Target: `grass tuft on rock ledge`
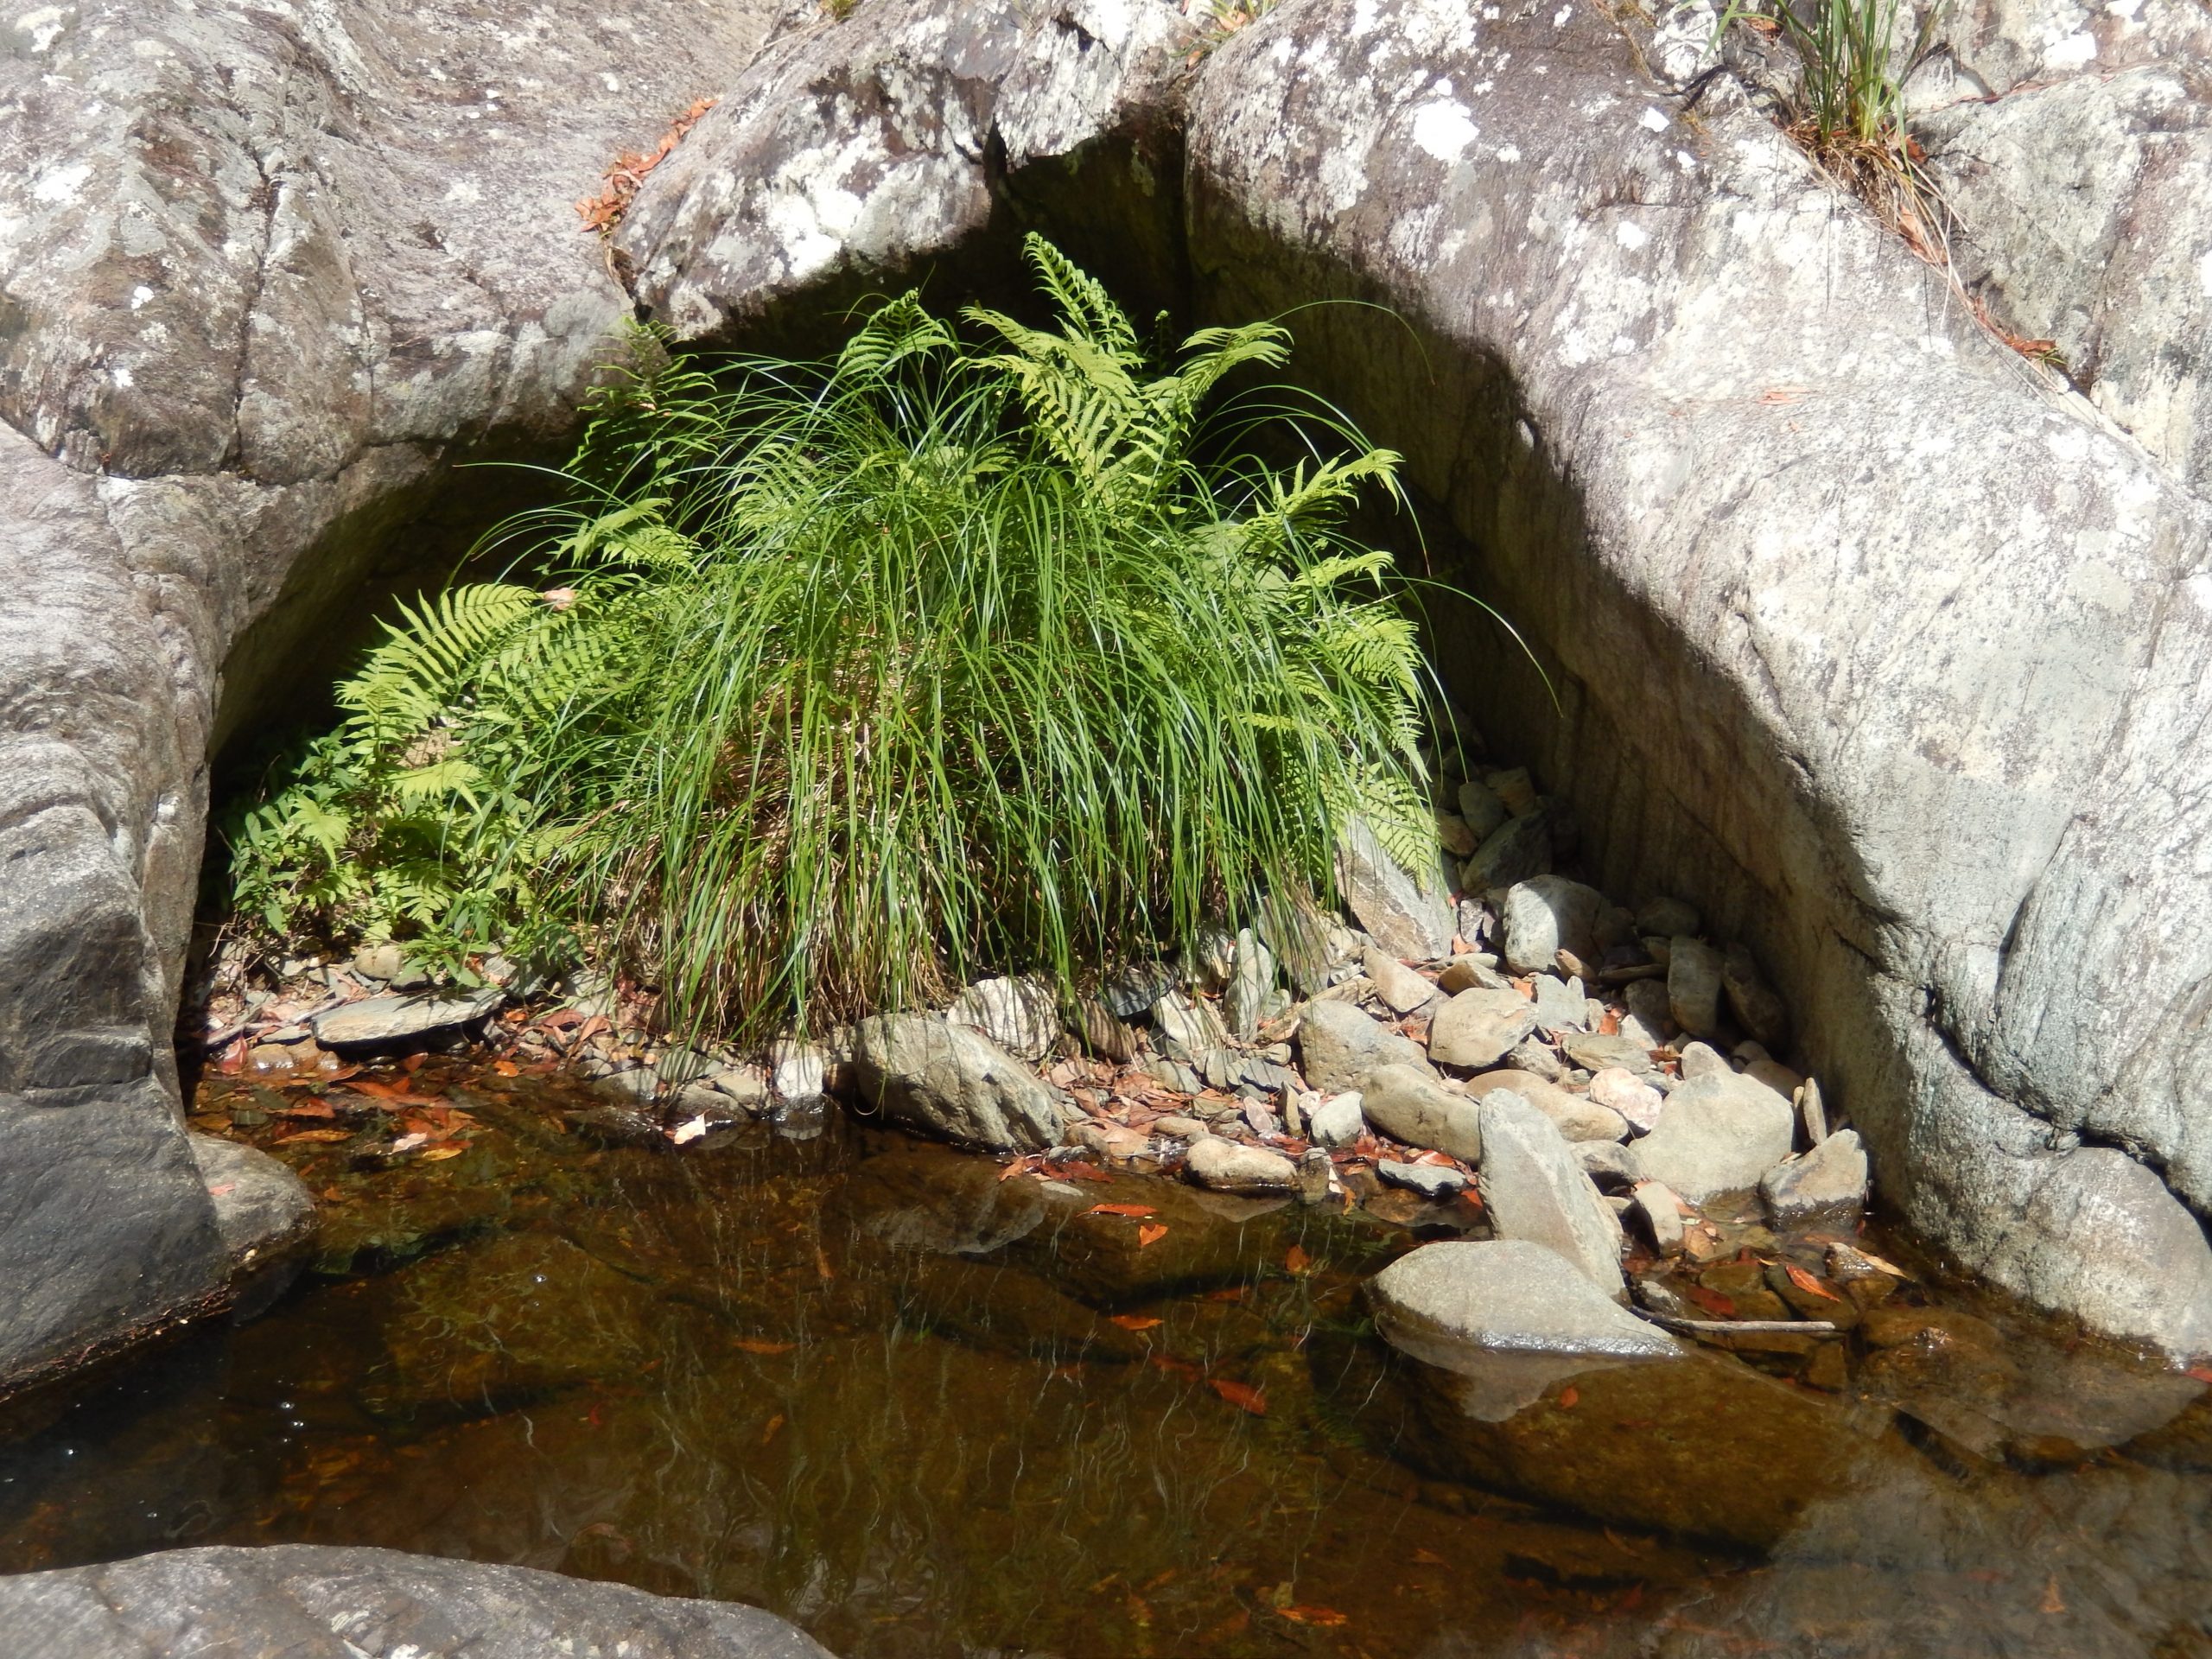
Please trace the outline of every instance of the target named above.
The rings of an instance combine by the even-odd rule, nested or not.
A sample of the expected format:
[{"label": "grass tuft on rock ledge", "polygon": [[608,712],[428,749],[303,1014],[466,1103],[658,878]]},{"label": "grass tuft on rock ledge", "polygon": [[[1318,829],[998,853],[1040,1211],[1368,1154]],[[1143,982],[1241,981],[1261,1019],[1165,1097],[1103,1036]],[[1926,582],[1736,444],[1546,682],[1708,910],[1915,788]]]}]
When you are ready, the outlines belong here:
[{"label": "grass tuft on rock ledge", "polygon": [[1201,330],[1159,362],[1099,285],[1036,238],[1028,253],[1058,326],[1040,329],[976,307],[948,323],[909,296],[880,305],[831,362],[741,361],[711,374],[641,339],[632,365],[594,399],[562,504],[502,527],[531,581],[458,587],[407,612],[339,696],[346,717],[232,832],[238,910],[272,935],[412,939],[430,955],[572,938],[598,961],[658,988],[671,1028],[746,1039],[940,998],[980,971],[1042,970],[1066,985],[1246,913],[1260,894],[1327,891],[1339,830],[1357,813],[1407,862],[1436,856],[1418,742],[1423,674],[1414,626],[1394,595],[1388,555],[1348,540],[1343,515],[1363,489],[1395,493],[1395,458],[1275,389],[1205,407],[1225,375],[1282,365],[1288,336],[1273,323]]}]

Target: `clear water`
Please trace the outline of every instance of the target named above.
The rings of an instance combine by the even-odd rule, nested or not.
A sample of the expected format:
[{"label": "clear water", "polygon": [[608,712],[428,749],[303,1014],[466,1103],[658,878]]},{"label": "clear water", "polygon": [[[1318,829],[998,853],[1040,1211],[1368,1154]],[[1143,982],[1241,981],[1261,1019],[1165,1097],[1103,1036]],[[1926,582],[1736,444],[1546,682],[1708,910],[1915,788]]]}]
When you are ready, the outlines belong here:
[{"label": "clear water", "polygon": [[[1253,1205],[1136,1176],[1042,1186],[977,1160],[830,1119],[806,1140],[734,1131],[683,1151],[624,1144],[572,1116],[586,1097],[549,1080],[427,1073],[414,1084],[464,1109],[465,1150],[433,1161],[368,1156],[402,1127],[335,1087],[336,1119],[252,1118],[301,1096],[226,1081],[202,1093],[199,1121],[272,1147],[326,1197],[325,1256],[273,1312],[0,1413],[0,1569],[30,1570],[194,1543],[363,1543],[546,1567],[672,1593],[753,1601],[795,1619],[841,1656],[1319,1654],[1414,1659],[1497,1655],[2212,1655],[2212,1419],[2202,1384],[2057,1335],[2000,1309],[1911,1288],[1894,1306],[1928,1302],[1930,1333],[1851,1338],[1849,1382],[1834,1393],[1763,1374],[1799,1363],[1777,1356],[1565,1370],[1512,1385],[1393,1356],[1370,1333],[1357,1286],[1419,1238],[1370,1214]],[[1467,1211],[1408,1210],[1400,1217],[1440,1236],[1469,1224]],[[334,1124],[359,1140],[282,1141]]]}]

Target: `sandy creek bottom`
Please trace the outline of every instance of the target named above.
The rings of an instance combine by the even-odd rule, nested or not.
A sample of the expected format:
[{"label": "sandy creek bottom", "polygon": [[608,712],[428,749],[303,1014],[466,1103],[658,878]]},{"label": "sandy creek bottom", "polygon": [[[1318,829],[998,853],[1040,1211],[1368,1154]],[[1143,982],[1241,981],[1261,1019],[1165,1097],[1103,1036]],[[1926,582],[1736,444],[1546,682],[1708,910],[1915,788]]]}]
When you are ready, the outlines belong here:
[{"label": "sandy creek bottom", "polygon": [[[1825,1393],[1726,1356],[1482,1379],[1393,1356],[1371,1333],[1357,1287],[1396,1255],[1465,1221],[1254,1205],[1134,1175],[1050,1185],[830,1116],[803,1138],[735,1130],[683,1150],[613,1143],[563,1117],[588,1098],[551,1079],[425,1075],[475,1126],[455,1156],[385,1160],[334,1136],[274,1144],[327,1200],[321,1260],[270,1313],[0,1413],[0,1569],[69,1565],[189,1543],[359,1543],[499,1561],[766,1605],[844,1656],[1337,1655],[1408,1659],[1499,1655],[2212,1655],[2212,1408],[2202,1381],[2159,1371],[1964,1294],[1908,1286],[1895,1305],[1925,1305],[1932,1335],[1878,1351],[1854,1332],[1848,1384]],[[275,1093],[211,1079],[195,1120],[271,1146],[302,1120],[255,1121]]]}]

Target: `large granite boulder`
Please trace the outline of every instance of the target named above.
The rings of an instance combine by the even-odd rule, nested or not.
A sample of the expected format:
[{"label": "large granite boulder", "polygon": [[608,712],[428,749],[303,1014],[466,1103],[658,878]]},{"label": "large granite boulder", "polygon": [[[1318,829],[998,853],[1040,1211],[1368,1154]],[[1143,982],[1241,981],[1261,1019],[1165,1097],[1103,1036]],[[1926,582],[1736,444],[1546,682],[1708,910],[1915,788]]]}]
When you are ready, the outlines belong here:
[{"label": "large granite boulder", "polygon": [[570,430],[575,398],[631,304],[573,207],[620,150],[649,149],[676,114],[737,73],[766,32],[767,0],[701,10],[641,48],[638,21],[573,0],[190,8],[97,0],[23,16],[0,58],[0,1387],[112,1346],[228,1296],[225,1225],[183,1132],[170,1039],[205,830],[210,759],[225,729],[255,718],[284,677],[324,672],[378,591],[441,559],[512,494],[493,474],[450,486],[454,461],[541,450]]},{"label": "large granite boulder", "polygon": [[10,1631],[10,1651],[42,1659],[179,1659],[180,1655],[222,1655],[226,1659],[418,1659],[466,1654],[472,1659],[544,1659],[554,1653],[601,1659],[828,1659],[827,1650],[784,1620],[757,1609],[721,1602],[671,1599],[529,1568],[445,1560],[373,1548],[289,1545],[263,1548],[204,1548],[161,1552],[120,1562],[0,1577],[0,1619]]},{"label": "large granite boulder", "polygon": [[[2076,349],[2109,365],[2101,410],[1993,338],[1932,270],[1835,190],[1732,84],[1707,85],[1691,121],[1599,10],[1424,0],[1298,0],[1200,55],[1165,0],[873,1],[755,51],[766,25],[742,5],[664,21],[569,4],[168,10],[110,0],[19,27],[3,111],[0,479],[9,603],[0,641],[0,1269],[37,1289],[0,1315],[0,1376],[188,1307],[224,1271],[214,1214],[177,1122],[167,1037],[205,808],[207,755],[384,558],[493,507],[443,486],[451,461],[557,442],[608,330],[638,302],[695,340],[781,329],[931,270],[944,292],[1007,276],[1013,231],[1039,226],[1135,300],[1236,319],[1343,296],[1383,305],[1299,309],[1297,369],[1407,458],[1408,480],[1440,508],[1434,551],[1531,642],[1543,672],[1478,613],[1433,603],[1433,640],[1459,694],[1571,815],[1605,890],[1679,893],[1773,971],[1827,1094],[1863,1134],[1882,1192],[1963,1262],[2053,1306],[2177,1352],[2212,1351],[2212,819],[2196,785],[2212,761],[2212,537],[2194,423],[2202,303],[2161,248],[2201,221],[2195,113],[2167,99],[2152,48],[2197,51],[2181,0],[2081,16],[2146,164],[2094,188],[2133,192],[2065,269],[2102,273]],[[569,201],[704,92],[721,100],[645,182],[611,246],[577,234]],[[2014,98],[2038,96],[2066,0],[1988,3],[1989,27],[1958,31]],[[2003,110],[1925,98],[1922,119],[1963,197],[2031,149]],[[2033,276],[1993,211],[1975,234],[2012,327],[2077,277]],[[2093,89],[2054,88],[2052,126]]]}]

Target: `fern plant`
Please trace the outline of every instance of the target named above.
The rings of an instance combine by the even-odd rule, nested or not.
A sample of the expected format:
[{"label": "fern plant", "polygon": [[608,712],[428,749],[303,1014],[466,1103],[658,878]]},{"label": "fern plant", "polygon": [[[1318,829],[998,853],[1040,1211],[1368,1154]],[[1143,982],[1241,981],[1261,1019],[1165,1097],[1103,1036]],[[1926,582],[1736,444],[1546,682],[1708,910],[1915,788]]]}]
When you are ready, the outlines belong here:
[{"label": "fern plant", "polygon": [[[536,579],[458,589],[404,618],[342,694],[347,720],[237,839],[240,901],[281,893],[270,925],[430,934],[448,944],[571,929],[608,963],[659,987],[672,1026],[744,1039],[938,996],[978,970],[1042,969],[1070,985],[1127,956],[1188,942],[1270,893],[1325,891],[1340,831],[1357,812],[1409,864],[1436,859],[1418,749],[1425,671],[1385,554],[1347,540],[1343,515],[1363,489],[1395,492],[1395,456],[1360,444],[1323,409],[1289,419],[1279,394],[1204,410],[1227,375],[1279,368],[1289,340],[1275,324],[1201,330],[1158,363],[1101,286],[1033,237],[1028,255],[1058,324],[1043,329],[980,308],[948,322],[910,296],[880,305],[830,363],[745,360],[712,375],[641,336],[632,365],[593,400],[564,501],[502,528]],[[1282,467],[1254,453],[1259,432],[1306,444],[1306,459]]]}]

